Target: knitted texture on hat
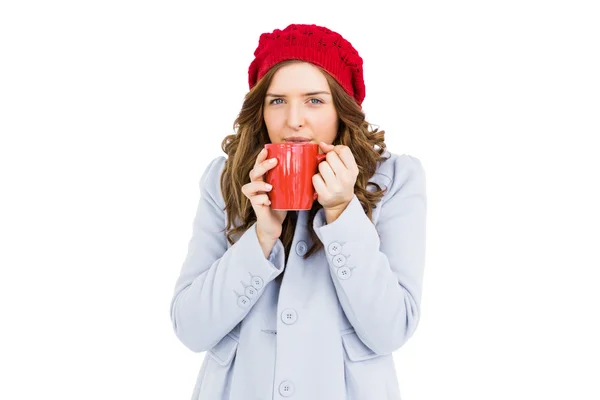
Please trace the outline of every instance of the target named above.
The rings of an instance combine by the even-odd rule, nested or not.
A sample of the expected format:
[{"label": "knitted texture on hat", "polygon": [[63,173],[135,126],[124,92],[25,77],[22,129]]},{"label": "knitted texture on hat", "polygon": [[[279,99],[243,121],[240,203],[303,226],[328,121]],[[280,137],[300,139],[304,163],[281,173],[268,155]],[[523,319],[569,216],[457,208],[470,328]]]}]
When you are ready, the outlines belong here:
[{"label": "knitted texture on hat", "polygon": [[352,96],[360,106],[365,96],[365,87],[363,77],[363,61],[352,45],[339,34],[327,28],[315,25],[292,24],[282,30],[276,29],[271,33],[263,33],[260,37],[258,46],[254,53],[255,58],[248,69],[249,86],[251,90],[269,69],[278,63],[286,60],[295,59],[310,62],[324,69],[336,79],[348,94]]}]

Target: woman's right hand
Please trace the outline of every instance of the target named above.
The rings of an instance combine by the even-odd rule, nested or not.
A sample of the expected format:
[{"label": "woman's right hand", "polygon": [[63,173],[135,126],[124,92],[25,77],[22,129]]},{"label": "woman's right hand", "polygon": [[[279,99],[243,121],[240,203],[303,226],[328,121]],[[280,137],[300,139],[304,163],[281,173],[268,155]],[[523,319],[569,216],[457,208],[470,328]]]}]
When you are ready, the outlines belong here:
[{"label": "woman's right hand", "polygon": [[254,210],[257,220],[256,230],[260,242],[275,243],[282,233],[282,225],[288,211],[271,210],[270,203],[267,193],[272,189],[264,180],[264,175],[271,169],[277,165],[277,158],[266,160],[267,156],[267,150],[263,148],[257,157],[253,169],[249,172],[250,180],[248,184],[242,186],[242,192],[250,201]]}]

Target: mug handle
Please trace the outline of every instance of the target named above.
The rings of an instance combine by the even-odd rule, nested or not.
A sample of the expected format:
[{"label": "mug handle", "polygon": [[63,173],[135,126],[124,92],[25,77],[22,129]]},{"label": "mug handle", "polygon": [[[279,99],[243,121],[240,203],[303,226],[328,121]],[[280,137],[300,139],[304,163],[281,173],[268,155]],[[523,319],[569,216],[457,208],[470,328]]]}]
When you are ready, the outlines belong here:
[{"label": "mug handle", "polygon": [[[326,158],[326,154],[318,154],[316,155],[317,159],[317,166]],[[313,201],[314,201],[318,198],[318,194],[315,190],[313,197]]]}]

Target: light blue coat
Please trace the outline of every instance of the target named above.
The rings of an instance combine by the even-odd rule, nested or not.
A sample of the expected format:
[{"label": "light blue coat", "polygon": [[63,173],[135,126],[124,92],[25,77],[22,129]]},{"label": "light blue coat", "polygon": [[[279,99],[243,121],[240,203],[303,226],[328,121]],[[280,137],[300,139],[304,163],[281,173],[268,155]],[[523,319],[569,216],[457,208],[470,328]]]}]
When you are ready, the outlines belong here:
[{"label": "light blue coat", "polygon": [[[201,196],[193,224],[193,232],[171,303],[171,318],[176,335],[182,343],[194,352],[207,351],[192,396],[192,400],[266,400],[290,398],[296,400],[399,400],[400,394],[392,353],[403,345],[415,331],[418,323],[425,259],[426,215],[426,196],[425,173],[420,160],[410,155],[387,154],[390,158],[379,165],[376,173],[370,180],[389,190],[373,211],[372,221],[367,217],[356,196],[337,220],[327,225],[322,208],[316,215],[313,226],[324,248],[305,261],[302,257],[311,246],[307,223],[308,211],[299,211],[291,252],[285,266],[283,244],[279,240],[266,260],[258,242],[255,224],[241,235],[233,246],[229,245],[223,231],[226,225],[225,205],[219,185],[226,158],[218,157],[209,164],[200,181]],[[287,268],[281,283],[274,279],[283,272]]]}]

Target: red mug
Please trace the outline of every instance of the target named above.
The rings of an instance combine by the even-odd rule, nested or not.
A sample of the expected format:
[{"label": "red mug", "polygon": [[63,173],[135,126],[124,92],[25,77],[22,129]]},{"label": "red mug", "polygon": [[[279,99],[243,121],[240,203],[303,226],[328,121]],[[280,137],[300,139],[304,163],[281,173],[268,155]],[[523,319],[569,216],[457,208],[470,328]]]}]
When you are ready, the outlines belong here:
[{"label": "red mug", "polygon": [[271,204],[271,208],[275,210],[310,210],[318,195],[315,191],[312,182],[312,176],[318,172],[318,165],[326,158],[326,154],[318,154],[318,144],[312,143],[273,143],[265,144],[268,159],[274,158],[278,160],[276,166],[266,173],[266,182],[274,186],[268,194]]}]

